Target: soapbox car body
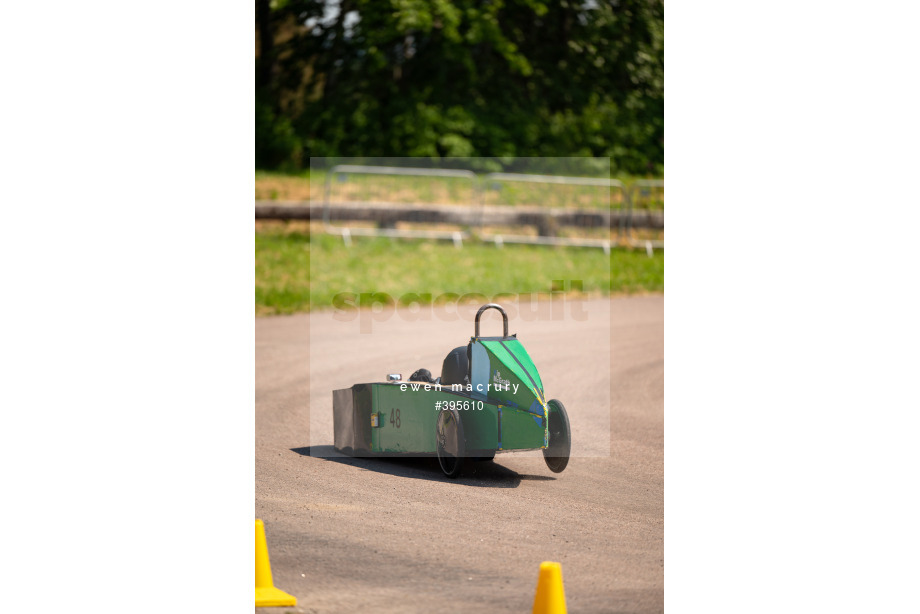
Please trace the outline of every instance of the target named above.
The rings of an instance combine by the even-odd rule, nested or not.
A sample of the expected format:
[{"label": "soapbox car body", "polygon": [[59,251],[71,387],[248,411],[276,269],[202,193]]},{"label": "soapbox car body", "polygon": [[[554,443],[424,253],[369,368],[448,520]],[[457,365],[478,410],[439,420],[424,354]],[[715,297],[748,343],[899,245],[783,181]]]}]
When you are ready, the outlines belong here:
[{"label": "soapbox car body", "polygon": [[[508,335],[508,316],[498,304],[486,304],[475,315],[474,334],[468,344],[452,350],[443,361],[441,376],[434,380],[426,369],[420,369],[406,382],[398,375],[390,375],[387,382],[361,383],[333,392],[334,444],[337,451],[354,456],[437,456],[442,470],[448,477],[457,477],[467,461],[491,460],[497,452],[542,449],[545,461],[550,470],[557,473],[565,470],[570,454],[570,426],[565,408],[560,401],[546,398],[539,373],[516,335]],[[499,337],[480,337],[480,317],[486,309],[497,309],[503,317],[503,335]]]}]

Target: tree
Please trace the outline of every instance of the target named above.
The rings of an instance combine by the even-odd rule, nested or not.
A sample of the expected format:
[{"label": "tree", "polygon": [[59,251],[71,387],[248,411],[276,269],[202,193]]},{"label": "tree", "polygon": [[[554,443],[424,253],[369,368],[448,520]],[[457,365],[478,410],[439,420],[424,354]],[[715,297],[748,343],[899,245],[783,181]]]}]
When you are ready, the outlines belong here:
[{"label": "tree", "polygon": [[[557,156],[580,155],[609,156],[615,169],[641,174],[663,171],[663,3],[653,1],[581,2],[530,0],[481,2],[470,0],[342,0],[327,2],[312,0],[275,0],[267,10],[259,9],[260,54],[257,63],[257,111],[263,114],[257,122],[257,163],[277,166],[279,152],[289,148],[285,161],[293,164],[298,146],[311,156]],[[271,29],[271,43],[263,42]]]}]

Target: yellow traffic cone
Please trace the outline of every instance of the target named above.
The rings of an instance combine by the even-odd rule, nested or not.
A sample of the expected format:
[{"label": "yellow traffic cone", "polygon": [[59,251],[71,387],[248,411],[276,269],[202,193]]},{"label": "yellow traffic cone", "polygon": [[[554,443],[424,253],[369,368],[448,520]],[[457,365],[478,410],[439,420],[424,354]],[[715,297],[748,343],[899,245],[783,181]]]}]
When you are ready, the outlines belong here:
[{"label": "yellow traffic cone", "polygon": [[296,598],[274,587],[271,572],[263,521],[256,518],[255,523],[255,607],[296,606]]},{"label": "yellow traffic cone", "polygon": [[539,576],[532,614],[567,614],[560,563],[554,562],[541,562]]}]

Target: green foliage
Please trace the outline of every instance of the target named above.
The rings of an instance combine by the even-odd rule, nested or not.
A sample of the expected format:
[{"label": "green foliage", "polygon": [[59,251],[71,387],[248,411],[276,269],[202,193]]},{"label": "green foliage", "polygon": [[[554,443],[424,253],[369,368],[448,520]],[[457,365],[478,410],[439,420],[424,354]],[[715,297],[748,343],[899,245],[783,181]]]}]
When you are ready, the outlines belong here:
[{"label": "green foliage", "polygon": [[614,173],[659,174],[663,173],[663,1],[622,0],[596,3],[532,0],[497,0],[487,3],[470,0],[341,0],[338,11],[323,10],[327,3],[316,0],[289,0],[272,4],[271,22],[276,38],[269,57],[258,58],[263,73],[272,75],[264,90],[265,104],[257,104],[257,163],[264,168],[276,168],[285,163],[296,165],[301,146],[304,162],[307,156],[493,156],[507,158],[527,156],[610,156]]},{"label": "green foliage", "polygon": [[278,168],[282,169],[295,167],[299,164],[301,152],[300,139],[296,135],[289,119],[274,113],[269,105],[257,99],[256,104],[255,126],[256,136],[255,156],[257,168]]}]

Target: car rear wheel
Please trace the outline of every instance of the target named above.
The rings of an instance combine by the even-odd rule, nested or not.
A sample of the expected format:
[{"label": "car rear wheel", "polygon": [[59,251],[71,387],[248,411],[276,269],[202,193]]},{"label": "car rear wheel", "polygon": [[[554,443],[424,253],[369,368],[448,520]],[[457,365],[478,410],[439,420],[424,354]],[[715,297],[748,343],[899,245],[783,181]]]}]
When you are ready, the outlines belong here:
[{"label": "car rear wheel", "polygon": [[441,411],[438,417],[436,427],[437,456],[441,469],[448,478],[457,478],[462,471],[465,460],[465,442],[462,423],[458,411],[454,409],[446,409]]},{"label": "car rear wheel", "polygon": [[549,469],[555,473],[560,473],[566,468],[570,456],[571,440],[569,420],[565,408],[560,401],[553,399],[548,402],[549,413],[548,418],[548,445],[543,451],[544,459]]}]

